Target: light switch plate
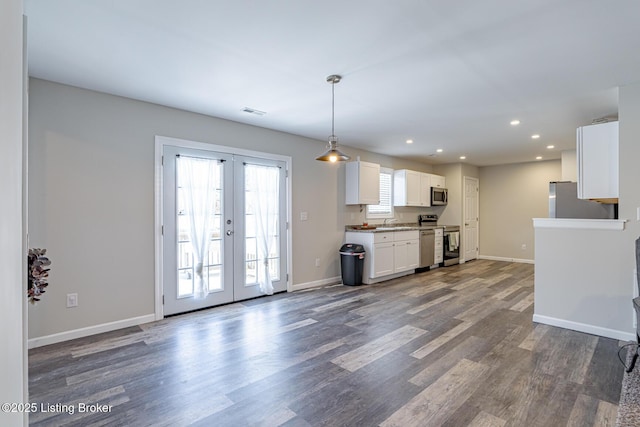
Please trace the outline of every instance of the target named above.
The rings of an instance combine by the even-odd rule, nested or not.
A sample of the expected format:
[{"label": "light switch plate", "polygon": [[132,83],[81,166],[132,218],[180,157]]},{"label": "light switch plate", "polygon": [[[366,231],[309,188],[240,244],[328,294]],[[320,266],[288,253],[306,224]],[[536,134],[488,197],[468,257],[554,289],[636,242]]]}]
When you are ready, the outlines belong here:
[{"label": "light switch plate", "polygon": [[76,293],[70,293],[72,294],[67,294],[67,302],[66,304],[67,308],[77,307],[78,305],[78,294]]},{"label": "light switch plate", "polygon": [[300,220],[303,221],[307,221],[308,219],[308,212],[300,212]]}]

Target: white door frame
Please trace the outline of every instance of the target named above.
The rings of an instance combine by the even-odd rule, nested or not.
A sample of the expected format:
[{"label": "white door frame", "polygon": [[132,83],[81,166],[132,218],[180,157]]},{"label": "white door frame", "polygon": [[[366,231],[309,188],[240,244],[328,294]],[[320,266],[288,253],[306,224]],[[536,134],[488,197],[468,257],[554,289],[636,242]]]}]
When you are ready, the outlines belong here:
[{"label": "white door frame", "polygon": [[286,163],[286,177],[285,181],[287,234],[286,238],[287,254],[286,280],[288,293],[292,291],[292,250],[291,221],[291,181],[290,177],[292,162],[292,157],[286,156],[212,144],[156,135],[155,139],[154,180],[154,204],[155,208],[154,219],[155,277],[154,281],[155,289],[154,313],[156,321],[164,318],[163,307],[163,296],[164,292],[163,277],[163,227],[162,220],[163,198],[163,170],[162,159],[165,146],[173,146],[226,153],[254,157],[261,157],[266,159],[282,161]]}]

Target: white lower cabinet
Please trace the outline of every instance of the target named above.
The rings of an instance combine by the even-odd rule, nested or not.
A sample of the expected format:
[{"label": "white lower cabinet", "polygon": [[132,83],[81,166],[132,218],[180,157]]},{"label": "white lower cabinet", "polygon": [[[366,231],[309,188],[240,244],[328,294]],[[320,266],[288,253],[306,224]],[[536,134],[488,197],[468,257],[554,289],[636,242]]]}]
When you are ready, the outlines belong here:
[{"label": "white lower cabinet", "polygon": [[[381,243],[374,244],[372,253],[366,253],[364,257],[369,256],[370,265],[369,272],[370,277],[374,278],[381,277],[395,273],[394,258],[395,251],[393,242]],[[364,275],[366,276],[367,269],[365,263],[365,268]],[[366,257],[365,262],[366,264]]]},{"label": "white lower cabinet", "polygon": [[437,264],[444,262],[443,255],[443,228],[435,228],[435,252],[434,263]]},{"label": "white lower cabinet", "polygon": [[369,284],[412,273],[419,265],[419,233],[416,229],[408,231],[370,232],[346,232],[346,243],[355,243],[363,245],[366,251],[364,263],[363,282]]}]

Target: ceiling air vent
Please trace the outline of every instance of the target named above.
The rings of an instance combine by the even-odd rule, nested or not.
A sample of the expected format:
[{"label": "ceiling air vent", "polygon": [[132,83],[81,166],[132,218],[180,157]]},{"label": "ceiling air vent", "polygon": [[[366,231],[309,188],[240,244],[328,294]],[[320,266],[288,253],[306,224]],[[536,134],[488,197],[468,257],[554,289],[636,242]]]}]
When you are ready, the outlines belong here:
[{"label": "ceiling air vent", "polygon": [[252,114],[259,116],[262,116],[266,114],[266,112],[258,110],[248,107],[244,107],[242,111],[247,113]]}]

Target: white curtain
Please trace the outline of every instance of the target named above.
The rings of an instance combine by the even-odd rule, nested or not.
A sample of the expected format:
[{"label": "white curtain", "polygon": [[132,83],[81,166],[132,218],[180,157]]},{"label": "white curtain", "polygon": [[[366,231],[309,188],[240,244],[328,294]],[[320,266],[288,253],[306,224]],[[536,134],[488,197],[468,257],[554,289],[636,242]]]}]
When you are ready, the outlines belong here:
[{"label": "white curtain", "polygon": [[257,277],[261,292],[269,295],[273,294],[273,286],[270,271],[269,256],[277,241],[277,234],[279,202],[279,175],[280,171],[278,167],[246,164],[245,171],[248,175],[249,181],[255,182],[254,204],[257,245],[258,249]]},{"label": "white curtain", "polygon": [[216,175],[219,175],[219,168],[217,160],[179,156],[177,160],[178,174],[178,184],[183,190],[184,198],[185,214],[189,220],[194,260],[195,280],[194,297],[203,298],[207,295],[208,291],[204,278],[203,269],[208,253],[211,236],[214,225],[215,200],[216,196]]}]

